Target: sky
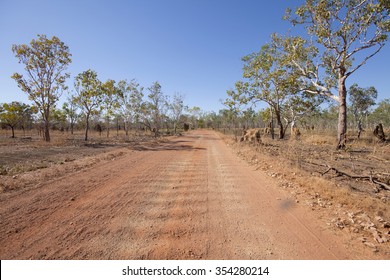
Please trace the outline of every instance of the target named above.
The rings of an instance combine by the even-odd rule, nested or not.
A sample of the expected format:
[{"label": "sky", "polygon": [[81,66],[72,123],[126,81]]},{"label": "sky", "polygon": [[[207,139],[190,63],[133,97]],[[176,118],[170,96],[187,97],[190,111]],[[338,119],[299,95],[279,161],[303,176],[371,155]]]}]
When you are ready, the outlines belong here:
[{"label": "sky", "polygon": [[[227,98],[226,91],[234,88],[235,82],[242,79],[242,57],[253,52],[259,51],[260,47],[270,41],[270,35],[275,32],[285,34],[291,26],[289,22],[281,20],[287,7],[294,8],[303,4],[298,0],[170,0],[63,0],[0,0],[0,103],[15,101],[19,101],[31,104],[26,95],[18,88],[16,82],[9,77],[16,72],[24,74],[23,65],[19,64],[11,49],[13,44],[27,44],[39,34],[44,34],[49,37],[56,36],[68,46],[72,55],[72,62],[67,71],[71,76],[67,83],[72,91],[75,76],[85,70],[90,69],[97,71],[99,80],[113,79],[117,81],[124,79],[130,80],[135,79],[146,89],[156,81],[160,83],[164,94],[172,96],[175,92],[185,96],[185,102],[189,107],[197,106],[204,110],[217,112],[224,107],[220,102]],[[347,80],[347,87],[355,83],[362,87],[375,86],[378,91],[378,101],[390,97],[390,72],[388,65],[390,61],[390,43]],[[64,95],[59,102],[66,100]]]}]

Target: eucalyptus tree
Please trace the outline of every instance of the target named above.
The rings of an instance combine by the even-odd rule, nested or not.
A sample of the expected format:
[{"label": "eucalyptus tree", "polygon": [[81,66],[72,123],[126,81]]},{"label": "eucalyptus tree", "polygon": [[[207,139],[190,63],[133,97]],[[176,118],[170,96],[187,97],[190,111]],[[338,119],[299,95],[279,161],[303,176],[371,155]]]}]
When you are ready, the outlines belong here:
[{"label": "eucalyptus tree", "polygon": [[180,119],[182,115],[185,108],[184,101],[184,97],[182,94],[176,93],[175,93],[170,104],[169,103],[169,107],[171,114],[172,118],[174,127],[174,134],[176,134],[177,130],[177,126]]},{"label": "eucalyptus tree", "polygon": [[149,123],[149,128],[155,133],[155,137],[159,136],[159,131],[161,128],[163,117],[163,113],[167,106],[167,97],[163,93],[161,89],[161,85],[156,81],[148,89],[150,93],[148,95],[148,100],[146,104],[145,103],[146,108],[145,108],[149,118],[151,119],[145,123]]},{"label": "eucalyptus tree", "polygon": [[306,0],[304,4],[295,10],[296,15],[292,16],[290,8],[287,12],[286,19],[290,20],[294,25],[303,25],[311,39],[307,40],[298,37],[292,38],[286,44],[286,48],[290,54],[291,65],[300,71],[301,76],[315,87],[311,92],[329,97],[336,101],[339,105],[337,139],[337,149],[345,149],[347,126],[347,97],[346,80],[384,47],[390,30],[389,7],[389,2],[385,0]]},{"label": "eucalyptus tree", "polygon": [[41,116],[44,123],[44,140],[50,142],[50,122],[51,112],[62,93],[67,87],[65,84],[66,79],[69,78],[69,74],[64,72],[71,61],[71,55],[69,51],[69,47],[58,38],[54,36],[50,39],[43,35],[38,35],[38,38],[31,40],[30,45],[23,44],[19,45],[13,45],[11,49],[20,62],[25,65],[26,77],[18,73],[14,73],[12,77],[21,89],[28,94],[28,98],[33,101]]},{"label": "eucalyptus tree", "polygon": [[11,128],[12,136],[10,137],[15,138],[15,131],[14,133],[15,128],[19,126],[23,126],[26,122],[32,119],[33,108],[26,104],[19,102],[13,101],[15,102],[0,104],[0,123],[7,126]]},{"label": "eucalyptus tree", "polygon": [[106,121],[106,127],[107,135],[106,133],[107,138],[109,137],[110,125],[111,118],[114,114],[116,109],[119,108],[119,101],[120,89],[116,86],[116,82],[114,80],[110,79],[101,85],[101,87],[103,96],[102,100],[102,104],[104,113],[104,117]]},{"label": "eucalyptus tree", "polygon": [[227,90],[227,97],[223,103],[228,109],[230,113],[229,116],[231,118],[231,122],[233,123],[234,130],[234,134],[237,141],[237,136],[238,120],[239,118],[242,114],[243,108],[246,104],[246,97],[245,93],[246,93],[248,87],[248,83],[245,83],[241,81],[237,81],[235,85],[235,89],[233,90],[234,89]]},{"label": "eucalyptus tree", "polygon": [[75,101],[75,97],[73,95],[69,95],[71,96],[68,96],[67,101],[63,103],[62,109],[64,112],[68,121],[70,126],[71,134],[75,133],[74,132],[74,126],[79,116],[77,112],[77,105]]},{"label": "eucalyptus tree", "polygon": [[77,93],[74,97],[74,102],[80,107],[82,111],[85,116],[86,126],[85,132],[85,136],[84,140],[88,141],[89,121],[90,117],[100,112],[101,108],[101,103],[104,97],[104,92],[102,88],[102,84],[100,80],[99,80],[95,71],[89,69],[83,72],[78,74],[75,79],[74,85],[76,93]]},{"label": "eucalyptus tree", "polygon": [[128,136],[129,129],[131,123],[135,121],[139,121],[140,116],[142,112],[143,96],[144,96],[143,91],[143,87],[138,84],[134,79],[129,82],[125,80],[118,81],[118,90],[119,112],[122,117],[124,121],[125,126],[126,136]]},{"label": "eucalyptus tree", "polygon": [[375,101],[377,97],[377,91],[375,87],[361,88],[357,84],[353,84],[349,89],[349,98],[351,105],[350,107],[355,120],[358,131],[358,138],[360,138],[361,133],[363,130],[362,122],[364,117],[368,117],[370,107],[375,106]]},{"label": "eucalyptus tree", "polygon": [[[292,96],[296,95],[301,89],[296,71],[291,71],[291,69],[284,64],[283,57],[278,45],[279,43],[277,36],[273,36],[271,43],[263,45],[260,51],[248,55],[243,58],[244,64],[243,68],[244,72],[243,77],[249,79],[245,90],[241,90],[245,97],[241,101],[255,103],[261,101],[266,102],[270,107],[272,114],[275,114],[276,120],[279,127],[279,138],[283,140],[285,133],[285,128],[283,122],[283,112],[287,104],[293,105],[293,102],[288,103]],[[273,124],[271,129],[273,130]]]},{"label": "eucalyptus tree", "polygon": [[373,123],[377,124],[382,123],[385,127],[390,128],[390,99],[385,99],[381,101],[380,101],[377,106],[369,116],[369,120]]}]

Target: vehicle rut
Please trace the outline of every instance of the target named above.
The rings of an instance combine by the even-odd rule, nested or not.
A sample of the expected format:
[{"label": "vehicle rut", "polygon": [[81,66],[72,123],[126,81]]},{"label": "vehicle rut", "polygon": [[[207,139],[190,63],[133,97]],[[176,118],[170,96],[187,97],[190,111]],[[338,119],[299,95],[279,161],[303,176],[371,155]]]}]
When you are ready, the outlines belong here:
[{"label": "vehicle rut", "polygon": [[75,172],[64,174],[48,182],[42,182],[36,187],[0,196],[0,259],[353,259],[361,256],[324,226],[308,209],[296,203],[270,178],[260,171],[256,171],[237,157],[214,131],[199,130],[150,147],[146,146],[133,150],[128,150],[121,156]]}]

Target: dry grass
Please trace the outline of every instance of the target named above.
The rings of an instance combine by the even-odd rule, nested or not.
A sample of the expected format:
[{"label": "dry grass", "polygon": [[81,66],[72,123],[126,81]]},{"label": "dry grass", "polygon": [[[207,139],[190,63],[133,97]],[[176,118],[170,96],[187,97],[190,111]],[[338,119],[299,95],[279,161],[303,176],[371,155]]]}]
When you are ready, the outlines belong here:
[{"label": "dry grass", "polygon": [[13,176],[18,174],[45,168],[55,165],[61,164],[88,156],[104,153],[112,149],[120,147],[125,147],[141,143],[155,140],[149,132],[131,131],[127,137],[124,131],[111,131],[109,139],[105,133],[100,133],[93,131],[89,132],[89,141],[84,141],[84,131],[77,131],[73,134],[65,132],[55,131],[51,131],[51,142],[44,141],[41,136],[37,134],[35,130],[25,132],[21,131],[15,131],[15,138],[11,138],[11,133],[7,130],[0,130],[0,175],[9,175]]}]

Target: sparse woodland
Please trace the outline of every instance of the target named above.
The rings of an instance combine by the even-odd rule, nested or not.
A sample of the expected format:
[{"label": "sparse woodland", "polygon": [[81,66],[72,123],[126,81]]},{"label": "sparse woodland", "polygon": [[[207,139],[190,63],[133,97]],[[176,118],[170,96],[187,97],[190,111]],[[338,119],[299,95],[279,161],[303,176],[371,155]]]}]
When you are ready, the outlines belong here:
[{"label": "sparse woodland", "polygon": [[[287,10],[284,19],[291,23],[292,28],[284,34],[270,34],[270,40],[257,51],[246,55],[242,58],[243,66],[242,80],[236,82],[233,89],[227,90],[227,98],[221,101],[226,108],[215,112],[205,112],[200,107],[186,107],[184,95],[177,93],[170,95],[164,92],[163,85],[156,81],[151,85],[141,85],[134,79],[113,80],[101,81],[96,71],[88,69],[76,75],[73,80],[73,87],[69,87],[70,75],[66,69],[72,61],[69,47],[57,37],[48,38],[44,35],[39,35],[28,44],[11,46],[15,56],[24,67],[24,73],[15,73],[12,77],[23,92],[28,95],[32,104],[24,104],[20,102],[0,103],[1,135],[9,137],[40,138],[49,143],[52,139],[49,132],[58,131],[67,138],[76,139],[80,133],[75,132],[84,131],[83,140],[88,142],[92,131],[95,139],[123,138],[128,141],[130,135],[144,134],[153,137],[176,134],[184,130],[200,128],[214,129],[234,136],[237,141],[245,129],[261,128],[263,140],[267,139],[284,149],[288,140],[327,144],[326,149],[350,151],[356,147],[388,145],[390,135],[390,99],[378,100],[381,93],[376,90],[374,85],[365,88],[357,84],[347,86],[348,78],[356,72],[364,72],[364,65],[385,47],[390,29],[388,1],[337,0],[333,1],[307,0],[305,4],[295,10]],[[322,161],[317,164],[338,174],[354,176]],[[305,29],[306,36],[293,35],[297,28]],[[61,96],[66,96],[66,103],[58,103]],[[371,182],[375,181],[373,177],[366,177]]]},{"label": "sparse woodland", "polygon": [[[209,112],[186,105],[184,94],[177,92],[165,93],[163,82],[156,81],[150,85],[142,85],[133,77],[124,77],[120,80],[102,80],[96,70],[86,69],[72,78],[67,71],[73,59],[69,47],[56,36],[39,35],[28,44],[11,46],[13,53],[24,69],[24,73],[16,73],[11,77],[28,97],[32,104],[19,102],[0,103],[0,193],[38,184],[47,177],[22,176],[45,168],[56,179],[60,172],[69,173],[123,156],[128,150],[143,151],[148,148],[153,151],[170,147],[174,152],[191,150],[191,146],[181,144],[169,145],[182,134],[193,129],[212,129],[220,133],[199,132],[218,136],[255,170],[261,170],[276,180],[277,184],[291,194],[291,205],[306,203],[311,210],[331,216],[329,226],[347,230],[377,253],[377,246],[384,246],[387,256],[390,237],[390,99],[380,98],[386,93],[380,92],[372,85],[349,84],[351,75],[364,75],[365,67],[386,45],[390,29],[389,0],[306,0],[302,6],[294,10],[287,10],[283,20],[291,22],[291,29],[282,34],[270,34],[269,42],[242,57],[242,79],[233,82],[221,103],[224,109]],[[199,160],[202,149],[196,146],[192,161]],[[189,166],[187,160],[180,172]],[[194,139],[202,138],[188,132]],[[177,192],[170,184],[168,190]]]}]

